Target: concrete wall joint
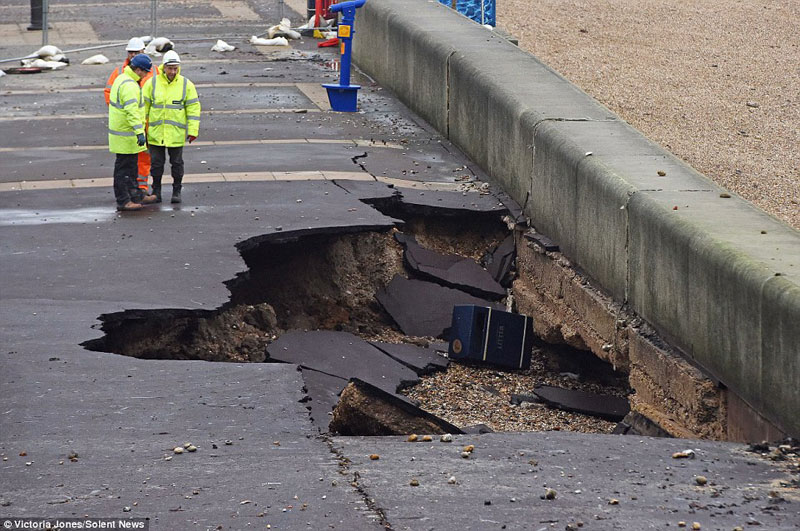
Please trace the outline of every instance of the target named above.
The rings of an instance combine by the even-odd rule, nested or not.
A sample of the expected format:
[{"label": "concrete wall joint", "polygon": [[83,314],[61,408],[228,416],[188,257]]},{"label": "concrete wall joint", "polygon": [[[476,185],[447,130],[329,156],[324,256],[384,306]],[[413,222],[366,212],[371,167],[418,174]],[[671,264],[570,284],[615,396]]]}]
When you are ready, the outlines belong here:
[{"label": "concrete wall joint", "polygon": [[446,62],[446,94],[445,98],[446,104],[446,108],[445,112],[446,116],[446,127],[444,134],[446,138],[451,139],[450,128],[450,120],[451,116],[450,114],[451,92],[451,60],[456,51],[454,50],[447,55]]}]

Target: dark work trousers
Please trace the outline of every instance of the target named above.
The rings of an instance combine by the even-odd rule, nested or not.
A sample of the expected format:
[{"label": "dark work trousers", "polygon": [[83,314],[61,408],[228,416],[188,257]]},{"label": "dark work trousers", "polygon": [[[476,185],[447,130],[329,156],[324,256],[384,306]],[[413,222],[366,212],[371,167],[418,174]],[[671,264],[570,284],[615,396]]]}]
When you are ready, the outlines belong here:
[{"label": "dark work trousers", "polygon": [[116,202],[118,206],[123,206],[131,201],[136,202],[141,200],[142,194],[137,185],[138,161],[138,154],[116,154],[113,177],[113,185]]},{"label": "dark work trousers", "polygon": [[182,181],[184,174],[184,163],[182,155],[183,147],[170,147],[150,145],[149,150],[151,157],[151,166],[150,173],[153,179],[152,186],[153,193],[161,197],[161,184],[166,158],[166,152],[168,152],[171,166],[171,173],[173,180],[173,192],[180,192],[182,187]]}]

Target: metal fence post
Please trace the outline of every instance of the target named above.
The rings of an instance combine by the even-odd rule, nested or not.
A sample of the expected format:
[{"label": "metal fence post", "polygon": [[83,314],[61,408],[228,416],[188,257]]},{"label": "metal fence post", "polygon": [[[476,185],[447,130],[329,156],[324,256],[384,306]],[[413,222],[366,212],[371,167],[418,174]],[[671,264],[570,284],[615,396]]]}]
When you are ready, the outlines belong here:
[{"label": "metal fence post", "polygon": [[30,0],[31,10],[31,22],[27,29],[29,31],[34,31],[42,29],[42,0]]},{"label": "metal fence post", "polygon": [[151,0],[151,36],[154,40],[157,36],[156,34],[157,32],[157,0]]},{"label": "metal fence post", "polygon": [[316,11],[316,5],[315,0],[307,0],[307,10],[306,20],[308,20],[315,15]]},{"label": "metal fence post", "polygon": [[49,0],[43,0],[42,19],[42,45],[44,46],[48,44],[48,18],[49,4]]}]

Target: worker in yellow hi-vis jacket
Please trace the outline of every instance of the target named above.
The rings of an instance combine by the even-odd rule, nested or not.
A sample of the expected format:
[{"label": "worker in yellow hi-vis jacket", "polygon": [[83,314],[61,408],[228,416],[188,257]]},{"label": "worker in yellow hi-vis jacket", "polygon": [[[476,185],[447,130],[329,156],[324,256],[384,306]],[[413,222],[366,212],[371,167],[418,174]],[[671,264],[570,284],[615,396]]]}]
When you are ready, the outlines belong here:
[{"label": "worker in yellow hi-vis jacket", "polygon": [[167,151],[169,153],[173,185],[171,203],[181,203],[182,180],[184,175],[183,147],[187,138],[191,144],[198,136],[201,107],[195,85],[180,73],[180,56],[173,50],[164,53],[161,73],[148,80],[142,89],[145,105],[145,114],[149,122],[147,137],[151,159],[152,191],[161,202],[161,184]]},{"label": "worker in yellow hi-vis jacket", "polygon": [[[110,98],[111,88],[117,77],[123,74],[124,68],[128,66],[131,60],[137,55],[144,53],[145,45],[141,38],[134,37],[130,39],[125,49],[127,53],[127,57],[123,64],[113,70],[108,79],[104,92],[105,103],[109,106]],[[137,181],[139,189],[141,190],[140,195],[147,195],[148,183],[148,178],[150,174],[150,155],[146,149],[138,154],[138,174]],[[139,80],[139,85],[143,86],[148,79],[154,75],[158,75],[159,71],[157,66],[153,66],[150,72]]]},{"label": "worker in yellow hi-vis jacket", "polygon": [[142,95],[138,81],[151,70],[152,64],[148,55],[141,54],[135,56],[124,69],[122,74],[115,79],[110,91],[109,106],[108,134],[109,150],[116,155],[114,170],[114,191],[118,210],[140,210],[143,204],[156,202],[156,195],[145,195],[138,201],[141,194],[136,183],[138,154],[146,149],[146,144]]}]

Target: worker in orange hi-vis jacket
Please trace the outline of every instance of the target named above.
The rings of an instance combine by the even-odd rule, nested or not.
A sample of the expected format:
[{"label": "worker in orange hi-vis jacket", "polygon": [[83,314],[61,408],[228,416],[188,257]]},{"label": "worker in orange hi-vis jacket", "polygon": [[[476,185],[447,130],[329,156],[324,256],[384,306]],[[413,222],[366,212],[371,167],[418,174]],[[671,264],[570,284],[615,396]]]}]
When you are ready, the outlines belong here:
[{"label": "worker in orange hi-vis jacket", "polygon": [[[115,79],[120,75],[133,57],[144,52],[145,44],[141,38],[134,37],[130,39],[126,47],[127,57],[123,64],[112,71],[109,77],[104,90],[105,103],[109,105],[111,88]],[[148,178],[150,174],[151,159],[149,154],[146,150],[138,154],[138,168],[137,185],[143,195],[147,195],[148,185]],[[157,66],[153,64],[153,69],[144,77],[139,81],[140,87],[154,75],[158,75],[159,71]]]}]

